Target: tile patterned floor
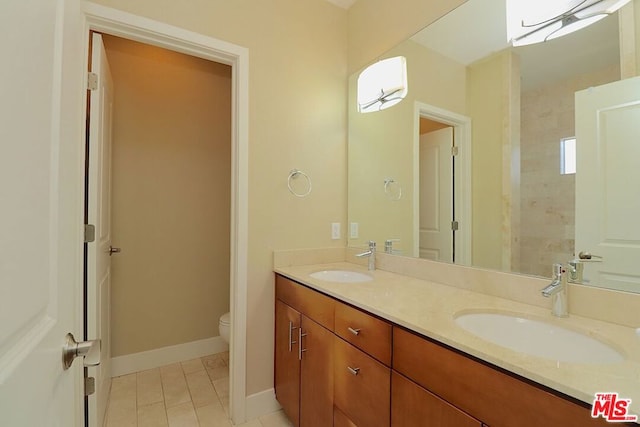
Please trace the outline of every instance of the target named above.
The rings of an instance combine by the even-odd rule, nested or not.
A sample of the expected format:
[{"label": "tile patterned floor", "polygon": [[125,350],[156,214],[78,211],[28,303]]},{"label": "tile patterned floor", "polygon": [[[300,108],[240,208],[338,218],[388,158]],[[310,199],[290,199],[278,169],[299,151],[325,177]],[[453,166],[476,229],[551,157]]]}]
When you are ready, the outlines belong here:
[{"label": "tile patterned floor", "polygon": [[[113,378],[105,422],[105,427],[233,427],[228,417],[229,399],[229,381],[228,352],[225,352],[149,370]],[[237,427],[288,427],[292,426],[280,410],[243,424]]]}]

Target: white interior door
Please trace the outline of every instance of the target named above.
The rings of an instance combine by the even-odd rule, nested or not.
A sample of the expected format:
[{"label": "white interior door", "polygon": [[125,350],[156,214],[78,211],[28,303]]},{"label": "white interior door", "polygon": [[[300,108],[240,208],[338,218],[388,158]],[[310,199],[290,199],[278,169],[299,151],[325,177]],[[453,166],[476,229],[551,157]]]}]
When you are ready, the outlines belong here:
[{"label": "white interior door", "polygon": [[419,188],[419,257],[449,262],[453,262],[453,235],[451,224],[453,217],[453,164],[452,160],[453,130],[450,126],[442,129],[421,135],[420,139]]},{"label": "white interior door", "polygon": [[581,91],[576,93],[576,128],[577,150],[576,195],[576,229],[575,252],[586,251],[602,257],[601,262],[585,263],[584,279],[593,285],[640,292],[640,222],[640,193],[638,189],[640,178],[640,78],[633,78]]},{"label": "white interior door", "polygon": [[0,425],[16,427],[49,426],[80,426],[82,421],[82,363],[76,361],[69,370],[63,370],[62,349],[68,331],[81,338],[81,314],[82,217],[81,162],[82,136],[81,117],[83,76],[79,55],[82,47],[76,33],[81,25],[79,2],[72,0],[49,0],[45,1],[0,1],[0,49],[4,58],[0,73],[0,364]]},{"label": "white interior door", "polygon": [[106,408],[111,379],[110,364],[111,355],[110,348],[110,305],[111,271],[110,253],[111,243],[111,171],[113,83],[101,35],[97,33],[92,33],[91,73],[97,76],[97,87],[91,91],[90,98],[88,190],[88,223],[95,225],[95,241],[88,244],[87,273],[87,333],[89,339],[101,339],[101,365],[89,368],[88,375],[95,378],[96,389],[94,394],[89,397],[89,426],[102,426]]}]

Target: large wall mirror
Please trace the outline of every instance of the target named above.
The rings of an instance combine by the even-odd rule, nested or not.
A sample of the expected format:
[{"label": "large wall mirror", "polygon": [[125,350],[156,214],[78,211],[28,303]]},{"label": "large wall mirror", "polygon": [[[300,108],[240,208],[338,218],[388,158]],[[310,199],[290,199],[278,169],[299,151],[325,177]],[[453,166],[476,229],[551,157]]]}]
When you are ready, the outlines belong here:
[{"label": "large wall mirror", "polygon": [[[550,278],[552,264],[573,261],[581,251],[593,254],[583,263],[585,284],[640,293],[640,255],[640,199],[637,188],[640,178],[640,84],[638,78],[620,79],[625,73],[620,45],[628,25],[637,26],[638,18],[625,24],[618,12],[582,30],[548,42],[511,48],[506,42],[505,0],[470,0],[383,55],[379,59],[401,55],[407,58],[409,95],[390,109],[364,114],[356,112],[356,73],[349,78],[349,246],[364,247],[369,240],[375,240],[382,251],[384,241],[391,241],[393,253]],[[618,91],[622,98],[608,96]],[[591,211],[600,215],[591,219]]]}]

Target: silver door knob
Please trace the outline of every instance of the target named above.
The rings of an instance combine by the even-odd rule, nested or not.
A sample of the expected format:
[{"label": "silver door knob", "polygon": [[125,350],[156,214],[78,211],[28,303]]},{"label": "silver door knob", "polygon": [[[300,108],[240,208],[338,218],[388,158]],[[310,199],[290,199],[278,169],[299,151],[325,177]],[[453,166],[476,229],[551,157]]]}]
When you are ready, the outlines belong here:
[{"label": "silver door knob", "polygon": [[578,258],[581,260],[589,260],[597,262],[603,259],[603,257],[598,255],[594,255],[590,253],[585,251],[581,251],[580,253],[579,251]]},{"label": "silver door knob", "polygon": [[101,339],[76,342],[73,334],[69,333],[66,336],[66,341],[63,347],[63,361],[64,369],[66,370],[70,368],[76,357],[84,357],[84,367],[100,365],[101,343]]},{"label": "silver door knob", "polygon": [[114,254],[115,253],[120,253],[122,251],[121,248],[114,247],[110,246],[109,249],[109,254],[110,256]]}]

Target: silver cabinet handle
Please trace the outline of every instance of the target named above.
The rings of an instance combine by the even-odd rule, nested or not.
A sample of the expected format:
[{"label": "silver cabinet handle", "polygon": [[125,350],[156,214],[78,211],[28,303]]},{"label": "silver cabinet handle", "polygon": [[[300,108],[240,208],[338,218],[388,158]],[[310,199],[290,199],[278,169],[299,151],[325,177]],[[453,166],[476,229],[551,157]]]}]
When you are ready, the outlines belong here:
[{"label": "silver cabinet handle", "polygon": [[109,249],[109,254],[110,256],[114,254],[121,253],[121,248],[114,247],[110,246]]},{"label": "silver cabinet handle", "polygon": [[100,339],[86,341],[76,342],[74,337],[70,332],[66,336],[65,344],[63,347],[63,359],[64,369],[66,370],[70,368],[76,357],[84,357],[84,367],[92,366],[100,365],[101,341]]},{"label": "silver cabinet handle", "polygon": [[347,366],[348,371],[355,376],[357,376],[359,374],[360,368],[354,368]]},{"label": "silver cabinet handle", "polygon": [[292,340],[293,336],[293,330],[298,328],[294,326],[293,327],[293,322],[289,321],[289,332],[288,349],[290,353],[292,350],[292,345],[296,343],[298,342]]},{"label": "silver cabinet handle", "polygon": [[307,336],[307,334],[302,332],[302,327],[298,328],[298,352],[299,360],[302,360],[302,353],[307,351],[307,349],[302,349],[302,338]]},{"label": "silver cabinet handle", "polygon": [[348,326],[348,331],[352,333],[352,334],[358,336],[361,330],[362,329],[356,329],[349,327]]}]

